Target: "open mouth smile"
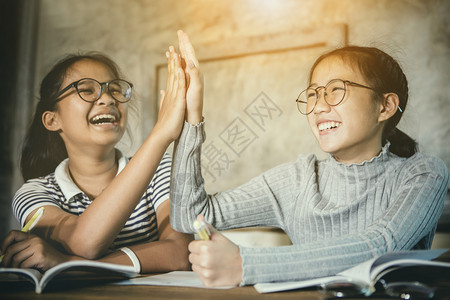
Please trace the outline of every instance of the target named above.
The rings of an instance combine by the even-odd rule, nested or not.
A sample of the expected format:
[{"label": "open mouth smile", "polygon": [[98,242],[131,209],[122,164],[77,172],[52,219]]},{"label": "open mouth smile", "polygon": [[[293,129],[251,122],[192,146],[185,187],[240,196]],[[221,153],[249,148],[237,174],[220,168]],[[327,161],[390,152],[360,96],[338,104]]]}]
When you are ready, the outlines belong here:
[{"label": "open mouth smile", "polygon": [[343,123],[332,121],[327,121],[329,122],[324,122],[317,125],[319,132],[324,132],[328,130],[334,129],[339,127]]},{"label": "open mouth smile", "polygon": [[92,117],[89,121],[90,123],[94,125],[110,125],[110,124],[114,125],[118,123],[117,121],[117,117],[115,115],[109,114],[102,114]]}]

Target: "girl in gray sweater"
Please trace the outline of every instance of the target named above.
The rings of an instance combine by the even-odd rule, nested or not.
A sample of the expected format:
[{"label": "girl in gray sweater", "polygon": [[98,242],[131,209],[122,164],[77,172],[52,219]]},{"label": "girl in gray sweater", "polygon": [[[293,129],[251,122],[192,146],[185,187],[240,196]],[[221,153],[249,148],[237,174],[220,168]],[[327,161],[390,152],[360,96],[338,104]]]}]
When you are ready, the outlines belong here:
[{"label": "girl in gray sweater", "polygon": [[198,215],[219,230],[252,226],[271,226],[284,229],[294,245],[280,247],[258,248],[239,247],[217,232],[213,233],[210,241],[194,241],[189,244],[191,268],[199,274],[204,284],[211,286],[249,284],[261,282],[297,280],[332,275],[357,264],[390,251],[413,249],[426,249],[430,247],[448,188],[448,169],[439,158],[418,152],[416,142],[396,127],[406,107],[408,99],[408,87],[406,77],[397,62],[387,54],[376,48],[350,46],[334,50],[319,57],[311,69],[308,88],[298,96],[297,105],[300,113],[306,115],[311,129],[323,151],[329,153],[328,159],[320,160],[314,155],[300,155],[296,161],[278,166],[234,189],[212,195],[206,193],[201,172],[201,146],[205,139],[205,123],[202,119],[202,79],[194,52],[186,35],[180,38],[181,55],[188,62],[185,72],[191,78],[187,96],[187,109],[186,122],[174,152],[171,187],[171,225],[178,231],[193,233],[192,223]]}]

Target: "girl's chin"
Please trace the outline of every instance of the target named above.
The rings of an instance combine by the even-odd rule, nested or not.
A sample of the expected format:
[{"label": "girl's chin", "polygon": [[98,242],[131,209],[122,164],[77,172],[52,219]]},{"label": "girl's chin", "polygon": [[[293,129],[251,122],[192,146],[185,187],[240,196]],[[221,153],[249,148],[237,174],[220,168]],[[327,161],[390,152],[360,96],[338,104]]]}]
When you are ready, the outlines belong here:
[{"label": "girl's chin", "polygon": [[317,136],[317,140],[322,151],[329,153],[336,151],[339,149],[339,144],[337,140],[338,139],[331,139],[328,137],[319,136],[318,138]]},{"label": "girl's chin", "polygon": [[123,134],[119,134],[112,134],[109,136],[102,135],[95,138],[95,142],[100,145],[108,146],[109,145],[115,145],[120,141],[123,136]]},{"label": "girl's chin", "polygon": [[324,144],[320,143],[319,145],[322,151],[333,155],[338,152],[339,152],[340,148],[336,145]]}]

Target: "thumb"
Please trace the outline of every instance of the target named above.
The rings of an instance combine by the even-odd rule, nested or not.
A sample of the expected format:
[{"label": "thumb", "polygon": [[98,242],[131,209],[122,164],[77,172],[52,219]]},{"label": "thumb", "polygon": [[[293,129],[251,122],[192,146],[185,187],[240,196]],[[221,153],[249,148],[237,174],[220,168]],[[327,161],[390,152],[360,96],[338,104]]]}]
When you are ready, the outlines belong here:
[{"label": "thumb", "polygon": [[219,231],[210,224],[207,222],[205,220],[204,216],[201,214],[200,213],[197,217],[197,221],[206,225],[209,232],[208,231],[208,236],[209,234],[211,238],[212,235],[220,234],[221,235]]}]

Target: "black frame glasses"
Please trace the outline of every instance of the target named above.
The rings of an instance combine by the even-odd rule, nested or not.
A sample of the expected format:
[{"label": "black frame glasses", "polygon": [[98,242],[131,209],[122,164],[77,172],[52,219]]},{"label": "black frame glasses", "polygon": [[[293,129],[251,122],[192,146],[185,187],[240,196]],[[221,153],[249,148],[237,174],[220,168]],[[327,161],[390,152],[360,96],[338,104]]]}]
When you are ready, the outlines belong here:
[{"label": "black frame glasses", "polygon": [[57,101],[61,101],[63,99],[57,99],[67,91],[73,87],[76,89],[77,93],[81,99],[87,102],[91,103],[95,102],[100,99],[104,91],[103,86],[105,86],[108,92],[112,98],[121,103],[127,102],[131,100],[132,94],[133,84],[125,80],[121,79],[116,79],[106,82],[101,83],[93,78],[82,78],[70,84],[63,89],[56,95]]},{"label": "black frame glasses", "polygon": [[[309,87],[300,93],[296,100],[298,110],[301,114],[306,115],[310,114],[314,109],[317,104],[318,99],[320,98],[319,92],[320,88],[324,90],[324,99],[327,104],[331,106],[337,106],[342,102],[345,97],[347,89],[347,85],[351,85],[364,88],[370,89],[377,92],[377,90],[368,86],[367,86],[347,80],[337,79],[333,79],[324,86],[319,86],[315,88]],[[312,102],[314,102],[312,106]]]}]

